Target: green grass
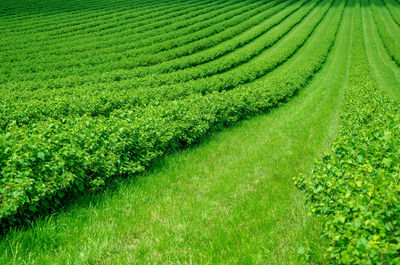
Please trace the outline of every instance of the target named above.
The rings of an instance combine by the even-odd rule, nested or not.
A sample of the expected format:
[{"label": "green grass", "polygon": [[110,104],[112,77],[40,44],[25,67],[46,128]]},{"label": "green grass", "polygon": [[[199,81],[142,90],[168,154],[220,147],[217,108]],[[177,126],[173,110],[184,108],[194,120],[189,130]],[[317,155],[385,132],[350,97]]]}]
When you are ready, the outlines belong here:
[{"label": "green grass", "polygon": [[230,129],[211,136],[196,147],[167,157],[159,161],[147,172],[133,179],[120,180],[116,186],[103,193],[79,198],[77,203],[69,207],[56,216],[48,216],[34,223],[29,229],[12,231],[0,242],[0,263],[25,264],[298,264],[297,249],[303,245],[323,252],[323,243],[319,238],[320,225],[310,214],[303,197],[293,184],[291,178],[297,174],[309,170],[314,160],[324,151],[329,150],[329,144],[336,136],[340,108],[347,70],[343,60],[348,60],[349,38],[345,37],[351,33],[347,22],[351,22],[351,12],[346,9],[336,45],[325,66],[308,87],[288,103],[271,112],[240,123]]}]

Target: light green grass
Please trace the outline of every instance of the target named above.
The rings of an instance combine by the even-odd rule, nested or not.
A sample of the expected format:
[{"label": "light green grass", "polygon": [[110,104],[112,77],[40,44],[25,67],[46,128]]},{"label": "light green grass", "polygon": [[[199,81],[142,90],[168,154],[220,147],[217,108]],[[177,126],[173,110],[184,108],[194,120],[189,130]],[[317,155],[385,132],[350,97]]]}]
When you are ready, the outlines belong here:
[{"label": "light green grass", "polygon": [[319,225],[309,213],[303,197],[293,184],[291,178],[297,174],[309,170],[314,159],[329,148],[329,143],[335,138],[339,119],[340,104],[346,80],[346,71],[351,32],[351,9],[346,9],[335,47],[325,66],[312,83],[288,103],[270,113],[240,123],[233,128],[211,136],[196,147],[167,157],[159,161],[146,173],[132,179],[119,181],[117,187],[100,194],[80,198],[77,203],[56,216],[37,221],[33,226],[25,231],[12,231],[0,243],[0,264],[251,264],[300,264],[296,253],[299,246],[309,246],[317,250],[324,245],[319,238]]}]

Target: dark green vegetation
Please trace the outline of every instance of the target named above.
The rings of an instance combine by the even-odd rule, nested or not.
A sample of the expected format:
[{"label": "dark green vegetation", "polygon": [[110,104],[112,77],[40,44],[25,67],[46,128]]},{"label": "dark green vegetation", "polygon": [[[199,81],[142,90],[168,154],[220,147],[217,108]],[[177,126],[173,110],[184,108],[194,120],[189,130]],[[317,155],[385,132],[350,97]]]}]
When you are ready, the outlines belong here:
[{"label": "dark green vegetation", "polygon": [[[9,0],[0,4],[0,107],[0,226],[6,233],[0,244],[0,263],[58,264],[201,263],[295,264],[305,262],[357,264],[399,264],[400,247],[399,125],[399,73],[400,5],[397,0],[203,1],[70,1],[66,3],[57,0],[26,3]],[[210,138],[198,147],[159,160],[164,156],[198,142],[209,134],[246,118],[271,111]],[[310,215],[304,199],[290,179],[302,172],[308,173],[295,179],[321,224]],[[81,194],[77,205],[66,208],[55,218],[47,214]],[[313,163],[332,143],[334,149],[311,169]],[[17,225],[39,215],[43,216],[26,228]],[[138,176],[156,160],[160,163]],[[106,192],[94,196],[93,191],[105,188]],[[135,176],[132,181],[120,179]]]}]

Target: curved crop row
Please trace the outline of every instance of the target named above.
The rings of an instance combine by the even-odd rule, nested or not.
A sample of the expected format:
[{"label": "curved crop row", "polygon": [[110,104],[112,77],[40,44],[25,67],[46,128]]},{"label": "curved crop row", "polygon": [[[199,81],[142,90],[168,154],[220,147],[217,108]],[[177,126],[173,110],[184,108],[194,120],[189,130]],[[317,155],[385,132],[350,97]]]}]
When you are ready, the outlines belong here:
[{"label": "curved crop row", "polygon": [[[110,38],[114,41],[120,41],[120,38],[125,38],[130,37],[131,41],[133,36],[126,36],[136,32],[144,27],[148,28],[148,25],[152,23],[158,23],[164,20],[176,24],[181,25],[176,28],[184,27],[186,25],[191,25],[191,20],[195,19],[199,16],[206,16],[207,20],[207,13],[211,10],[217,10],[226,6],[232,6],[236,1],[226,3],[220,2],[215,2],[208,5],[203,5],[203,9],[194,10],[193,12],[195,12],[203,10],[203,15],[200,11],[197,16],[193,15],[185,21],[189,14],[182,14],[182,8],[186,6],[181,5],[177,11],[175,6],[168,5],[168,8],[161,8],[161,12],[149,12],[148,14],[136,16],[137,15],[126,10],[122,20],[120,22],[121,16],[117,16],[112,21],[104,22],[105,19],[101,16],[91,18],[92,22],[100,25],[87,29],[88,32],[79,32],[73,31],[76,35],[67,36],[52,34],[50,35],[38,32],[37,37],[32,35],[32,39],[36,42],[34,46],[28,46],[26,41],[22,44],[26,46],[18,46],[18,47],[27,49],[31,53],[45,52],[45,49],[41,46],[44,45],[51,51],[57,48],[66,48],[60,45],[61,36],[74,45],[90,45],[94,47],[93,45],[98,45],[97,42],[104,45],[108,39],[100,39],[105,36],[114,38]],[[174,15],[174,10],[180,13],[180,17],[171,17],[171,11]],[[75,24],[85,27],[87,23],[85,22]],[[10,46],[6,51],[12,50],[16,46]],[[17,40],[21,40],[20,36],[13,35]],[[151,32],[147,32],[144,29],[143,33],[150,35]],[[24,37],[24,40],[30,40]],[[61,28],[65,29],[65,25]],[[112,11],[109,12],[115,15]],[[74,26],[72,23],[70,27]]]},{"label": "curved crop row", "polygon": [[[141,48],[141,42],[150,39],[155,38],[155,44],[157,44],[157,38],[161,37],[160,41],[167,40],[174,37],[173,33],[181,29],[186,31],[186,27],[192,26],[196,27],[195,23],[199,22],[194,14],[186,15],[192,19],[175,19],[171,18],[174,22],[163,27],[155,28],[149,31],[146,30],[142,31],[132,26],[133,22],[129,27],[119,27],[112,31],[106,30],[100,31],[97,35],[91,34],[86,38],[78,38],[70,43],[73,47],[62,45],[51,47],[47,50],[51,58],[35,58],[33,54],[28,57],[21,57],[21,59],[27,59],[39,62],[47,62],[52,58],[56,58],[56,56],[64,56],[67,61],[71,56],[72,52],[77,54],[78,57],[81,53],[83,59],[93,56],[93,50],[99,50],[99,55],[104,51],[105,53],[110,52],[115,52],[116,49],[121,52],[136,48]],[[260,1],[252,1],[253,3],[246,5],[239,3],[238,9],[243,12],[250,11],[255,8],[260,8],[260,12],[264,5],[260,4]],[[221,17],[225,17],[228,19],[232,19],[236,15],[240,14],[240,12],[231,12]],[[18,59],[18,54],[10,55],[13,60]],[[201,21],[203,17],[209,17],[209,14],[203,14],[199,21]],[[224,22],[217,17],[215,23]],[[37,50],[38,54],[45,52],[44,50]],[[188,31],[185,33],[189,34],[192,32]],[[22,52],[20,56],[25,56]],[[96,39],[96,43],[92,41]],[[236,14],[231,16],[231,13]],[[219,12],[218,10],[213,12]]]},{"label": "curved crop row", "polygon": [[[80,11],[63,13],[61,17],[59,14],[50,15],[46,13],[41,16],[40,15],[36,15],[31,19],[26,18],[20,22],[10,21],[3,21],[4,32],[4,36],[8,36],[10,34],[14,35],[23,34],[27,36],[41,32],[56,30],[66,27],[81,24],[91,20],[96,17],[111,18],[117,16],[127,10],[136,17],[139,17],[151,13],[157,12],[172,6],[175,1],[173,0],[164,0],[160,1],[154,1],[156,4],[149,2],[133,7],[133,3],[129,2],[124,4],[116,4],[111,10],[109,9],[89,10],[84,12]],[[12,25],[16,27],[5,27]]]},{"label": "curved crop row", "polygon": [[[184,83],[150,89],[146,87],[139,89],[129,89],[123,81],[112,85],[102,84],[95,84],[96,89],[89,90],[86,86],[74,89],[54,90],[52,93],[46,89],[23,95],[24,99],[7,99],[2,102],[14,102],[10,104],[1,104],[7,112],[1,120],[4,126],[15,120],[24,123],[33,121],[47,116],[60,118],[72,114],[108,115],[113,110],[132,105],[146,105],[154,101],[164,101],[184,97],[193,93],[206,93],[231,89],[239,85],[252,81],[269,72],[292,56],[306,41],[324,17],[333,0],[324,0],[319,8],[315,9],[310,13],[307,12],[315,5],[310,6],[297,14],[292,15],[295,20],[288,19],[283,22],[289,25],[297,25],[295,30],[291,32],[280,45],[272,47],[271,51],[255,60],[237,67],[228,72],[206,78],[191,81]],[[267,35],[271,43],[285,34],[285,27],[281,27]],[[19,104],[18,108],[14,110],[13,104]],[[48,96],[54,100],[47,101]],[[306,20],[300,20],[306,15]],[[9,93],[8,98],[14,95]],[[28,98],[24,97],[29,94]]]},{"label": "curved crop row", "polygon": [[[88,36],[89,38],[85,41],[94,40],[98,40],[98,38],[115,32],[121,34],[123,32],[131,34],[136,33],[153,33],[151,30],[166,27],[175,22],[181,22],[190,17],[187,13],[194,12],[201,12],[201,8],[207,8],[207,4],[211,5],[215,4],[209,0],[202,0],[203,2],[194,1],[192,4],[190,1],[184,5],[173,5],[173,8],[162,9],[159,13],[149,14],[144,18],[139,19],[131,18],[133,22],[129,24],[129,19],[119,22],[103,23],[96,18],[94,18],[92,23],[79,24],[78,26],[70,26],[75,28],[75,31],[59,35],[46,36],[42,36],[40,44],[45,46],[30,47],[24,39],[18,38],[16,39],[22,42],[20,47],[28,49],[30,51],[46,51],[45,47],[60,46],[60,41],[63,37],[72,44],[76,45],[83,42],[83,36]],[[121,27],[124,25],[129,25],[129,28]],[[12,44],[8,49],[9,50],[13,48]],[[19,45],[19,43],[15,41],[15,45]],[[61,44],[61,48],[65,47]],[[5,46],[11,45],[9,43]]]},{"label": "curved crop row", "polygon": [[10,24],[18,27],[8,29],[7,33],[17,36],[26,33],[29,38],[29,33],[36,34],[39,32],[43,32],[62,29],[81,24],[92,21],[96,16],[100,17],[111,18],[115,17],[115,13],[120,14],[127,11],[134,16],[140,17],[149,18],[153,11],[155,15],[160,14],[164,14],[167,9],[175,10],[177,5],[176,1],[167,0],[163,0],[154,5],[145,5],[141,8],[140,6],[132,8],[132,3],[124,3],[119,5],[117,4],[110,9],[88,11],[86,12],[70,12],[52,15],[45,13],[41,16],[35,16],[35,20],[24,20],[20,22],[10,22]]},{"label": "curved crop row", "polygon": [[159,22],[162,20],[174,20],[181,16],[184,19],[182,15],[186,15],[192,12],[198,12],[201,10],[208,10],[208,8],[218,6],[225,3],[218,1],[210,2],[208,1],[189,1],[178,4],[175,3],[167,5],[162,9],[160,9],[160,13],[148,12],[148,15],[144,18],[140,18],[132,14],[124,12],[121,14],[113,14],[117,15],[112,21],[101,18],[96,18],[92,21],[71,27],[64,27],[54,32],[50,32],[49,36],[56,36],[60,40],[69,38],[98,32],[107,29],[117,28],[117,27],[131,24],[131,20],[138,22],[143,26],[155,22]]},{"label": "curved crop row", "polygon": [[[132,34],[143,26],[140,19],[138,19],[138,23],[134,23],[135,18],[130,20],[124,21],[122,25],[110,24],[109,26],[102,24],[102,29],[95,33],[89,34],[86,37],[82,36],[77,36],[72,39],[68,39],[70,45],[76,46],[75,49],[77,48],[82,49],[87,46],[93,49],[103,48],[101,46],[110,47],[112,43],[114,45],[124,43],[124,41],[134,42],[139,40],[133,38]],[[13,55],[12,52],[15,47],[10,46],[7,52],[5,49],[2,53],[6,53],[10,58],[2,58],[3,62],[15,61],[19,59],[41,60],[38,58],[34,57],[44,52],[51,54],[55,54],[57,52],[61,53],[62,49],[66,49],[66,44],[62,45],[63,42],[53,36],[47,36],[42,33],[42,39],[54,42],[54,47],[48,43],[41,42],[41,39],[35,38],[35,45],[31,45],[30,47],[26,47],[26,51],[29,52],[29,56],[21,52]],[[188,16],[176,18],[177,19],[172,18],[166,19],[174,21],[173,25],[175,29],[183,28],[186,26],[190,26],[200,21],[209,19],[213,14],[208,14],[210,11],[217,12],[225,6],[229,7],[233,5],[233,2],[225,5],[221,4],[216,6],[212,6],[202,10],[198,10],[201,12],[191,14],[190,19],[185,20]],[[100,23],[102,19],[96,19],[96,23]],[[144,34],[150,35],[150,32],[145,31]],[[140,39],[141,40],[147,36],[142,35]],[[24,40],[26,45],[28,40]],[[166,27],[171,27],[171,25],[167,25]],[[16,47],[23,48],[20,45]],[[74,38],[77,42],[73,42]],[[95,44],[92,42],[96,40]],[[45,45],[46,49],[42,46]]]},{"label": "curved crop row", "polygon": [[[99,188],[111,177],[124,176],[142,171],[155,158],[194,142],[207,133],[232,123],[238,120],[274,107],[286,100],[305,84],[323,64],[335,39],[343,8],[343,0],[340,5],[336,2],[329,11],[328,21],[330,28],[320,27],[322,34],[319,43],[308,58],[289,72],[285,72],[256,86],[238,87],[229,91],[216,92],[205,95],[195,94],[183,99],[165,102],[131,110],[120,110],[108,118],[78,117],[61,121],[50,119],[34,124],[29,127],[9,126],[7,133],[0,135],[0,177],[1,184],[0,219],[2,224],[18,222],[20,217],[30,216],[40,209],[56,207],[66,192],[70,193]],[[30,133],[26,135],[27,128]]]},{"label": "curved crop row", "polygon": [[[13,71],[18,72],[25,72],[22,76],[18,73],[18,79],[25,79],[29,76],[42,79],[41,73],[46,70],[59,78],[68,73],[65,69],[79,70],[79,76],[84,75],[86,69],[102,73],[106,69],[95,69],[110,64],[114,61],[119,64],[125,65],[132,61],[132,58],[138,55],[154,53],[174,48],[176,49],[182,45],[189,45],[192,41],[202,42],[205,49],[209,45],[213,45],[221,39],[232,37],[229,32],[230,28],[235,29],[240,32],[258,22],[257,21],[243,22],[247,16],[256,14],[260,9],[253,10],[253,6],[249,5],[223,14],[203,23],[197,23],[193,20],[194,25],[182,30],[178,30],[165,34],[160,34],[155,38],[137,40],[134,34],[132,38],[133,42],[124,40],[122,44],[113,43],[113,45],[102,48],[101,46],[91,47],[88,51],[72,52],[67,56],[54,55],[50,56],[45,59],[33,60],[27,60],[24,62],[18,62],[18,66]],[[31,73],[25,69],[32,67],[32,64],[42,67],[40,69],[35,68],[35,72]],[[15,62],[12,62],[4,65],[14,66]],[[217,34],[222,31],[226,33],[222,36]],[[216,14],[210,14],[212,18]],[[218,10],[217,15],[222,13]],[[42,78],[50,78],[46,76]],[[269,7],[265,6],[263,9]]]},{"label": "curved crop row", "polygon": [[[162,54],[173,54],[175,57],[189,51],[194,56],[203,50],[207,50],[210,47],[214,47],[221,51],[225,47],[220,47],[220,43],[233,38],[252,27],[257,26],[262,23],[278,11],[288,6],[292,2],[287,2],[268,9],[246,20],[248,13],[235,17],[235,14],[242,13],[243,10],[234,11],[234,14],[225,14],[218,19],[221,23],[205,29],[200,32],[191,34],[185,37],[180,38],[176,38],[170,41],[161,42],[148,47],[151,49],[138,49],[136,54],[147,54],[140,57],[148,57],[152,50],[159,51],[167,50]],[[102,55],[93,56],[83,60],[78,58],[71,62],[66,59],[68,64],[76,64],[76,68],[68,67],[62,62],[48,71],[30,74],[26,73],[22,75],[18,74],[18,81],[35,78],[40,80],[57,78],[60,88],[63,81],[67,81],[71,85],[74,79],[80,82],[90,82],[94,79],[101,83],[108,71],[112,70],[114,76],[118,69],[128,69],[132,68],[132,58],[134,56],[131,52],[125,53],[121,46],[117,45],[115,47],[111,47],[106,55]],[[135,68],[130,70],[126,70],[130,76],[136,72]],[[7,82],[6,88],[11,90],[14,85]],[[268,23],[262,32],[266,31],[271,27]],[[163,56],[157,55],[153,55],[153,60]],[[174,62],[184,68],[183,62]],[[232,16],[232,19],[227,20],[225,16]],[[188,55],[174,59],[182,58],[185,60]],[[173,67],[167,66],[169,70],[173,70]],[[66,68],[76,72],[70,72],[64,68]],[[23,86],[31,86],[28,82]],[[257,13],[257,9],[250,13]],[[80,73],[77,77],[76,70]],[[156,65],[160,65],[161,59]],[[140,60],[137,56],[135,60]],[[92,72],[96,73],[88,76]],[[115,50],[119,50],[118,54]]]},{"label": "curved crop row", "polygon": [[[25,19],[35,19],[38,17],[43,17],[43,15],[56,15],[62,12],[74,12],[80,9],[75,8],[75,10],[70,9],[66,7],[65,3],[50,3],[47,1],[42,3],[38,2],[28,4],[25,2],[19,2],[23,5],[16,5],[18,2],[14,3],[2,1],[2,9],[4,12],[8,21],[14,22],[19,21],[25,21]],[[105,1],[101,3],[97,1],[92,0],[84,1],[84,5],[77,5],[77,3],[73,1],[69,1],[68,3],[76,7],[83,8],[93,8],[96,10],[108,7],[110,6],[110,2]],[[123,2],[127,0],[117,0],[112,2],[112,6],[122,1]],[[15,13],[11,12],[16,9]],[[132,3],[136,3],[133,0]],[[23,16],[20,15],[23,14]]]},{"label": "curved crop row", "polygon": [[[248,44],[235,50],[234,51],[219,58],[196,67],[185,69],[171,73],[151,75],[144,78],[140,78],[136,80],[128,78],[126,79],[133,88],[141,87],[150,88],[165,85],[171,85],[180,82],[186,82],[191,81],[199,83],[197,79],[208,77],[226,72],[238,67],[237,72],[246,72],[241,68],[243,64],[250,62],[255,58],[260,55],[284,37],[304,19],[312,10],[318,2],[298,1],[294,4],[291,4],[280,16],[274,17],[266,27],[266,29],[271,29]],[[269,62],[259,68],[264,67],[275,60],[274,56],[281,53],[279,50],[276,52],[272,52],[273,56],[269,57]],[[107,80],[107,78],[98,80],[101,82]],[[304,4],[306,7],[301,8]]]}]

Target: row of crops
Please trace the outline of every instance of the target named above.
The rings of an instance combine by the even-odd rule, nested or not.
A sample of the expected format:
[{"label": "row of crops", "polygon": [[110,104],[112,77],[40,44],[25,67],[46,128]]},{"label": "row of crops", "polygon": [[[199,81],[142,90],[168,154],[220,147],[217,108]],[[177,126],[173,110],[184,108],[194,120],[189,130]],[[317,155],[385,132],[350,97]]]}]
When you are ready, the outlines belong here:
[{"label": "row of crops", "polygon": [[146,169],[154,159],[196,143],[204,136],[250,116],[267,111],[287,101],[309,82],[323,66],[335,42],[346,9],[353,9],[353,38],[350,73],[350,84],[347,88],[339,139],[335,142],[333,152],[318,163],[311,177],[299,177],[296,184],[307,193],[314,212],[322,218],[326,237],[332,242],[327,252],[331,259],[345,263],[379,263],[383,260],[395,262],[400,250],[400,234],[395,228],[400,219],[398,142],[394,136],[398,135],[398,106],[384,95],[369,69],[362,34],[361,7],[370,9],[387,53],[400,66],[399,43],[395,41],[400,38],[400,3],[395,0],[287,0],[211,1],[207,0],[115,1],[97,0],[60,2],[56,0],[19,2],[8,0],[0,4],[0,35],[0,225],[1,229],[22,223],[41,212],[47,212],[61,206],[65,199],[87,191],[99,190],[115,177],[129,177]]}]

